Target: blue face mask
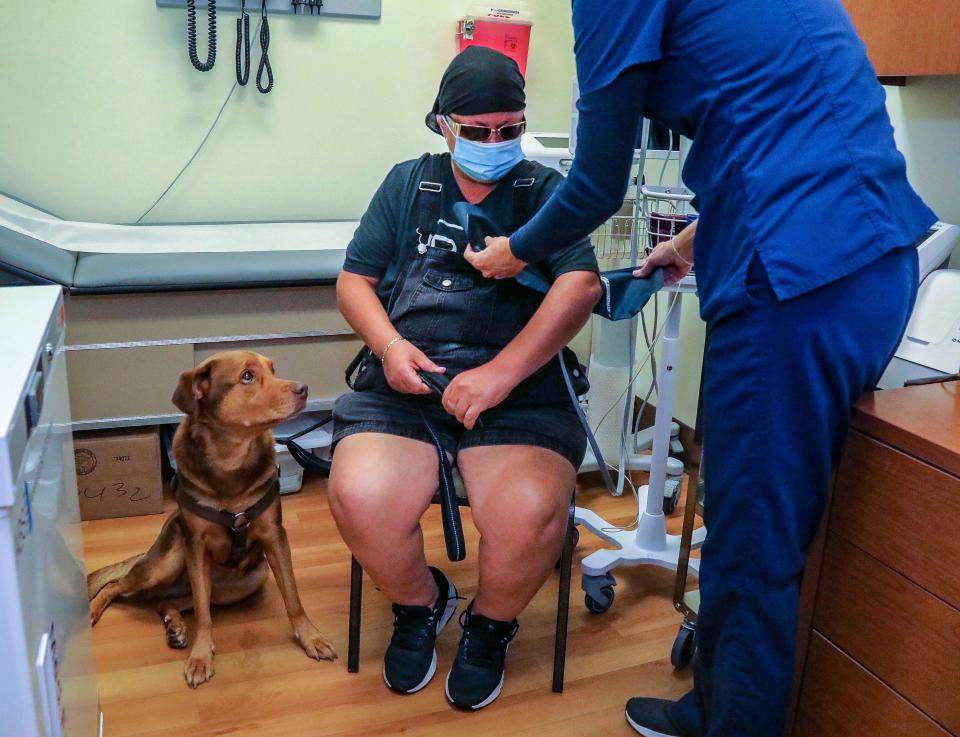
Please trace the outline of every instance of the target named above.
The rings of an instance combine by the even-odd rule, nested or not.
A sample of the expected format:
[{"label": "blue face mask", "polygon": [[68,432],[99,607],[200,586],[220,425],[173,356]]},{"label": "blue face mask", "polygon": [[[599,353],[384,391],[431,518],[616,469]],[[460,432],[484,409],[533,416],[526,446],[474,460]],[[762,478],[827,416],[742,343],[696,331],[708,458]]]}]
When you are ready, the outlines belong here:
[{"label": "blue face mask", "polygon": [[520,138],[494,143],[481,143],[467,140],[461,137],[456,137],[452,157],[461,170],[471,178],[482,183],[492,183],[500,181],[510,170],[524,159]]}]

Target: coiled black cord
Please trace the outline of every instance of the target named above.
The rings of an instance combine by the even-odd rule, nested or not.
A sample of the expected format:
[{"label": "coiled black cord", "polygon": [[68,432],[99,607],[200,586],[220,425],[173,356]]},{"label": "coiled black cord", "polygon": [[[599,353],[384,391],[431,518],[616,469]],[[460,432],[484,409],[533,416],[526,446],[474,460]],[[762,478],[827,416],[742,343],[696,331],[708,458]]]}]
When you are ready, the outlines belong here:
[{"label": "coiled black cord", "polygon": [[187,16],[188,49],[190,60],[194,67],[201,72],[210,71],[214,66],[216,58],[216,0],[208,0],[208,40],[207,59],[204,63],[199,60],[197,46],[197,26],[195,0],[186,0]]},{"label": "coiled black cord", "polygon": [[[272,90],[274,84],[274,80],[271,66],[268,55],[268,51],[270,42],[270,35],[266,4],[266,0],[261,0],[261,8],[262,18],[260,32],[259,36],[261,49],[261,57],[256,82],[258,90],[265,95]],[[268,83],[263,87],[262,80],[264,71],[266,71]]]},{"label": "coiled black cord", "polygon": [[249,16],[245,10],[245,0],[241,0],[241,15],[237,20],[236,65],[236,75],[237,83],[241,86],[246,85],[249,79],[250,71],[250,39]]}]

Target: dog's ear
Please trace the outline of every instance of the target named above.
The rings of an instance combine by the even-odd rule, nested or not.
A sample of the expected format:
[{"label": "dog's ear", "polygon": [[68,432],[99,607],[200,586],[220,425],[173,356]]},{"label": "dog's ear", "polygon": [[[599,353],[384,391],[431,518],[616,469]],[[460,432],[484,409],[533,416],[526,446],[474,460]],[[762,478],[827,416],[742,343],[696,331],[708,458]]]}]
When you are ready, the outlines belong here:
[{"label": "dog's ear", "polygon": [[178,385],[171,400],[175,406],[187,415],[197,414],[198,402],[209,392],[211,381],[211,376],[213,361],[207,361],[197,367],[184,372],[180,375]]}]

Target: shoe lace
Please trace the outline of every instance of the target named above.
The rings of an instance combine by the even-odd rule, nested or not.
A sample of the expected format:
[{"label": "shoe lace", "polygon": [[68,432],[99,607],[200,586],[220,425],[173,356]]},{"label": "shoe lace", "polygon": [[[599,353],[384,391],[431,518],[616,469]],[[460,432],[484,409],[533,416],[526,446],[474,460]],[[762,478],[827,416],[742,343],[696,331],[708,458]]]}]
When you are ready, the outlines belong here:
[{"label": "shoe lace", "polygon": [[405,650],[419,650],[433,637],[436,627],[437,618],[435,613],[422,607],[394,607],[394,626],[393,643]]},{"label": "shoe lace", "polygon": [[496,666],[503,660],[507,646],[519,629],[519,624],[515,621],[508,626],[495,622],[482,623],[471,617],[466,609],[460,616],[460,623],[463,630],[463,638],[460,650],[462,659],[469,664],[484,668]]}]

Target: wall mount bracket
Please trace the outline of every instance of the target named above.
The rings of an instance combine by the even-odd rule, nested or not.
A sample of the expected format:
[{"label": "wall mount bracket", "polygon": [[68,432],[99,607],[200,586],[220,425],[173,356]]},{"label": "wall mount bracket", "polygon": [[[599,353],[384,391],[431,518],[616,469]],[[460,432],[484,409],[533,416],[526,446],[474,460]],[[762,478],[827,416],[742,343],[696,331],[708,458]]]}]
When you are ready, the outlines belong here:
[{"label": "wall mount bracket", "polygon": [[[324,0],[322,5],[319,9],[319,17],[338,18],[350,18],[364,20],[379,20],[381,16],[381,0]],[[295,9],[291,0],[267,0],[267,11],[271,14],[295,14]],[[217,9],[221,11],[240,11],[241,0],[217,0]],[[187,0],[155,0],[158,8],[185,8]],[[259,9],[259,2],[248,0],[247,4],[249,13]],[[196,0],[196,7],[205,8],[208,4],[206,0]],[[310,16],[310,12],[302,12],[297,15]]]}]

